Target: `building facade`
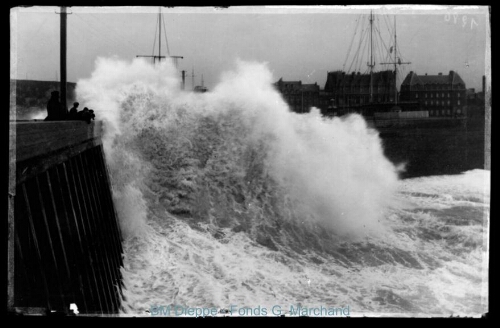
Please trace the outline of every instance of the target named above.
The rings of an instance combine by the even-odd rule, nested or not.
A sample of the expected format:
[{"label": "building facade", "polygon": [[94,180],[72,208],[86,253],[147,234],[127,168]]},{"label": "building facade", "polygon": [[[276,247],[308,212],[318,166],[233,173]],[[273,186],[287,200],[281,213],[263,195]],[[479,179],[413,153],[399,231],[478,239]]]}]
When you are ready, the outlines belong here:
[{"label": "building facade", "polygon": [[304,84],[300,81],[283,81],[281,77],[274,85],[279,92],[280,92],[292,111],[299,113],[305,113],[309,112],[311,107],[321,108],[322,103],[326,101],[320,95],[321,92],[318,83],[310,84]]},{"label": "building facade", "polygon": [[350,74],[340,71],[328,72],[324,91],[330,93],[332,97],[334,107],[340,108],[343,107],[360,106],[372,103],[387,103],[395,101],[396,91],[394,72],[387,69],[386,71],[374,72],[372,86],[370,82],[371,78],[371,74],[362,74],[353,72]]},{"label": "building facade", "polygon": [[431,117],[453,117],[466,115],[467,101],[467,90],[464,82],[457,72],[450,71],[448,75],[444,75],[440,73],[437,75],[426,75],[420,76],[411,71],[404,80],[401,86],[400,97],[401,101],[418,101],[422,110],[427,110]]}]

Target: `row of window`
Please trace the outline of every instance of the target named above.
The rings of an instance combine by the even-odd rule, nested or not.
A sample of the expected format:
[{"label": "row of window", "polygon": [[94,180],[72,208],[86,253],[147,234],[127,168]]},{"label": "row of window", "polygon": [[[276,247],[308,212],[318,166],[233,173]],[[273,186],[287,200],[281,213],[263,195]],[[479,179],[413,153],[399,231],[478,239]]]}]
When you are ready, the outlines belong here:
[{"label": "row of window", "polygon": [[[424,103],[425,106],[429,105],[433,106],[435,105],[439,106],[440,105],[444,106],[445,105],[445,101],[441,101],[441,103],[437,100],[435,103],[432,99],[429,103],[427,100]],[[449,99],[446,103],[447,105],[451,105],[451,101]],[[457,100],[457,105],[461,105],[461,104],[460,100]]]},{"label": "row of window", "polygon": [[[342,105],[345,104],[362,104],[366,102],[367,104],[369,101],[369,97],[364,97],[366,98],[352,96],[344,99],[340,98],[338,100],[338,104]],[[375,102],[392,102],[394,98],[390,97],[379,97],[372,100]]]},{"label": "row of window", "polygon": [[303,96],[299,95],[285,95],[285,98],[291,101],[294,100],[298,101],[307,100],[316,100],[321,98],[316,96],[310,95],[308,95],[304,94]]},{"label": "row of window", "polygon": [[302,96],[315,96],[319,93],[317,92],[312,92],[308,91],[302,92],[302,91],[298,89],[292,90],[286,90],[286,89],[281,92],[284,94],[289,94]]},{"label": "row of window", "polygon": [[316,103],[319,101],[315,101],[310,99],[305,99],[303,100],[295,98],[293,98],[286,100],[291,104],[305,104]]},{"label": "row of window", "polygon": [[[450,89],[450,85],[448,84],[444,85],[428,84],[424,86],[418,84],[411,87],[411,90],[445,90]],[[452,87],[455,89],[461,89],[465,88],[465,86],[461,84],[456,84],[458,85]],[[402,86],[402,90],[409,91],[410,91],[410,87],[408,86]]]},{"label": "row of window", "polygon": [[[340,94],[355,93],[353,94],[362,93],[368,93],[370,92],[370,88],[351,87],[347,88],[336,88],[332,89],[326,88],[324,89],[329,91],[335,94]],[[392,88],[380,87],[381,88],[374,87],[372,91],[375,93],[385,94],[388,93],[394,93],[394,89]]]},{"label": "row of window", "polygon": [[[451,94],[448,92],[446,95],[447,98],[450,98]],[[417,93],[415,93],[415,98],[419,98],[419,94]],[[430,98],[432,98],[434,97],[434,93],[430,93]],[[441,97],[444,98],[445,98],[445,93],[441,93]],[[428,97],[428,93],[425,93],[424,96],[426,98]],[[436,93],[435,96],[437,98],[439,97],[439,93]],[[461,96],[459,92],[457,92],[457,97],[459,97]]]},{"label": "row of window", "polygon": [[[448,109],[449,110],[433,110],[429,111],[429,115],[432,116],[437,116],[452,115],[452,111]],[[461,114],[461,110],[459,108],[455,113],[459,115]]]}]

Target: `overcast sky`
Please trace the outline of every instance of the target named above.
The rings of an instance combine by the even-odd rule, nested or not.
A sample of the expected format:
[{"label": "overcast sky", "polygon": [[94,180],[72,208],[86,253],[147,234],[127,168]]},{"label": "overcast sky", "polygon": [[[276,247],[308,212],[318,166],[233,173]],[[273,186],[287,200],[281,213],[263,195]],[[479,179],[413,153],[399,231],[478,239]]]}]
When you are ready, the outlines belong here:
[{"label": "overcast sky", "polygon": [[[162,8],[170,55],[184,56],[179,62],[179,69],[187,71],[186,85],[190,89],[192,69],[195,75],[195,85],[200,84],[202,73],[206,87],[213,88],[218,82],[222,72],[232,69],[237,58],[250,61],[267,62],[276,80],[300,80],[304,83],[318,83],[323,89],[327,71],[340,70],[366,72],[368,48],[359,43],[362,27],[368,28],[368,14],[373,8],[378,31],[374,31],[374,40],[382,39],[374,47],[376,70],[386,69],[385,65],[378,64],[388,59],[381,56],[393,41],[394,18],[396,18],[397,41],[402,61],[412,64],[400,66],[402,79],[410,70],[420,74],[446,74],[451,70],[458,72],[469,88],[481,89],[481,80],[489,63],[487,48],[489,44],[489,14],[486,7],[447,7],[443,6],[423,7],[328,7],[231,7],[226,9],[192,7]],[[89,77],[93,69],[95,59],[100,56],[109,57],[114,56],[129,61],[139,55],[153,55],[159,7],[68,7],[67,78],[71,83]],[[12,8],[11,17],[11,78],[35,80],[59,80],[59,52],[60,22],[59,7]],[[165,33],[162,27],[162,56],[167,53]],[[156,37],[155,55],[158,54],[158,33]],[[355,57],[358,47],[360,55]]]}]

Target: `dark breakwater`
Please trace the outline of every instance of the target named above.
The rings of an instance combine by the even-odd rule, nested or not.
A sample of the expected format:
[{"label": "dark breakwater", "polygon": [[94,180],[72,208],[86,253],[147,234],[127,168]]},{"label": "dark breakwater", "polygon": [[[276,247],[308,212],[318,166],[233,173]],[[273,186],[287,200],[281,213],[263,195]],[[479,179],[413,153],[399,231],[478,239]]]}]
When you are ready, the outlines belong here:
[{"label": "dark breakwater", "polygon": [[449,174],[457,174],[474,169],[486,169],[489,161],[489,153],[486,148],[485,119],[476,117],[456,119],[436,119],[394,120],[390,120],[375,122],[371,122],[379,132],[380,137],[383,143],[384,153],[388,159],[397,164],[404,163],[404,171],[399,174],[401,178]]},{"label": "dark breakwater", "polygon": [[69,121],[65,122],[21,122],[11,123],[11,136],[15,133],[15,147],[11,147],[11,161],[15,161],[15,170],[11,170],[10,204],[9,227],[8,308],[11,312],[46,314],[55,312],[70,314],[70,305],[75,304],[81,314],[109,314],[118,313],[121,305],[122,278],[120,269],[123,263],[122,258],[121,232],[118,226],[101,139],[102,122],[90,123]]}]

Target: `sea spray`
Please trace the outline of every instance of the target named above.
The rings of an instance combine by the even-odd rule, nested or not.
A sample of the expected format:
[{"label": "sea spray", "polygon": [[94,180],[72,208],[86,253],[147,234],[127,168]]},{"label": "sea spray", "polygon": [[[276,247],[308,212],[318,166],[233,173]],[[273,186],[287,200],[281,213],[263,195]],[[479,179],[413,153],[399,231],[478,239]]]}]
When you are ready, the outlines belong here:
[{"label": "sea spray", "polygon": [[[137,124],[141,124],[142,120],[141,110],[134,110],[134,106],[147,109],[153,97],[161,97],[171,90],[175,90],[175,79],[168,77],[173,75],[173,67],[166,65],[159,66],[158,70],[142,61],[137,60],[131,63],[114,59],[98,58],[95,65],[100,68],[94,71],[90,79],[78,81],[77,96],[90,108],[95,108],[99,119],[103,121],[105,132],[103,138],[103,144],[110,169],[114,198],[122,229],[126,236],[131,236],[142,230],[137,228],[146,222],[146,208],[142,193],[144,189],[143,181],[149,164],[140,159],[133,148],[120,147],[116,145],[128,145],[137,131]],[[115,152],[116,148],[121,150]]]},{"label": "sea spray", "polygon": [[[155,68],[139,59],[129,63],[116,60],[99,59],[91,79],[78,82],[77,95],[94,108],[99,108],[99,114],[106,123],[105,147],[112,169],[112,176],[130,176],[118,183],[125,188],[131,184],[140,185],[148,175],[148,181],[170,179],[171,190],[165,190],[161,196],[167,208],[175,213],[202,213],[203,199],[219,202],[229,194],[250,212],[251,200],[257,188],[270,188],[269,197],[286,203],[291,212],[283,219],[326,225],[335,233],[362,236],[381,229],[380,220],[395,188],[397,180],[396,169],[383,155],[379,137],[375,131],[368,128],[361,116],[353,115],[345,119],[324,120],[315,110],[310,114],[298,115],[291,112],[279,94],[272,86],[272,76],[266,66],[258,63],[237,62],[235,70],[224,74],[221,81],[212,92],[203,95],[181,92],[172,66],[165,62]],[[259,183],[249,186],[249,178],[259,169]],[[152,165],[156,172],[138,176],[139,172]],[[249,165],[248,156],[260,159],[254,166]],[[213,184],[218,184],[219,195],[214,196]],[[206,220],[211,211],[205,208]],[[141,163],[131,164],[135,157]],[[259,205],[266,201],[257,198]],[[117,194],[123,194],[118,186]]]}]

